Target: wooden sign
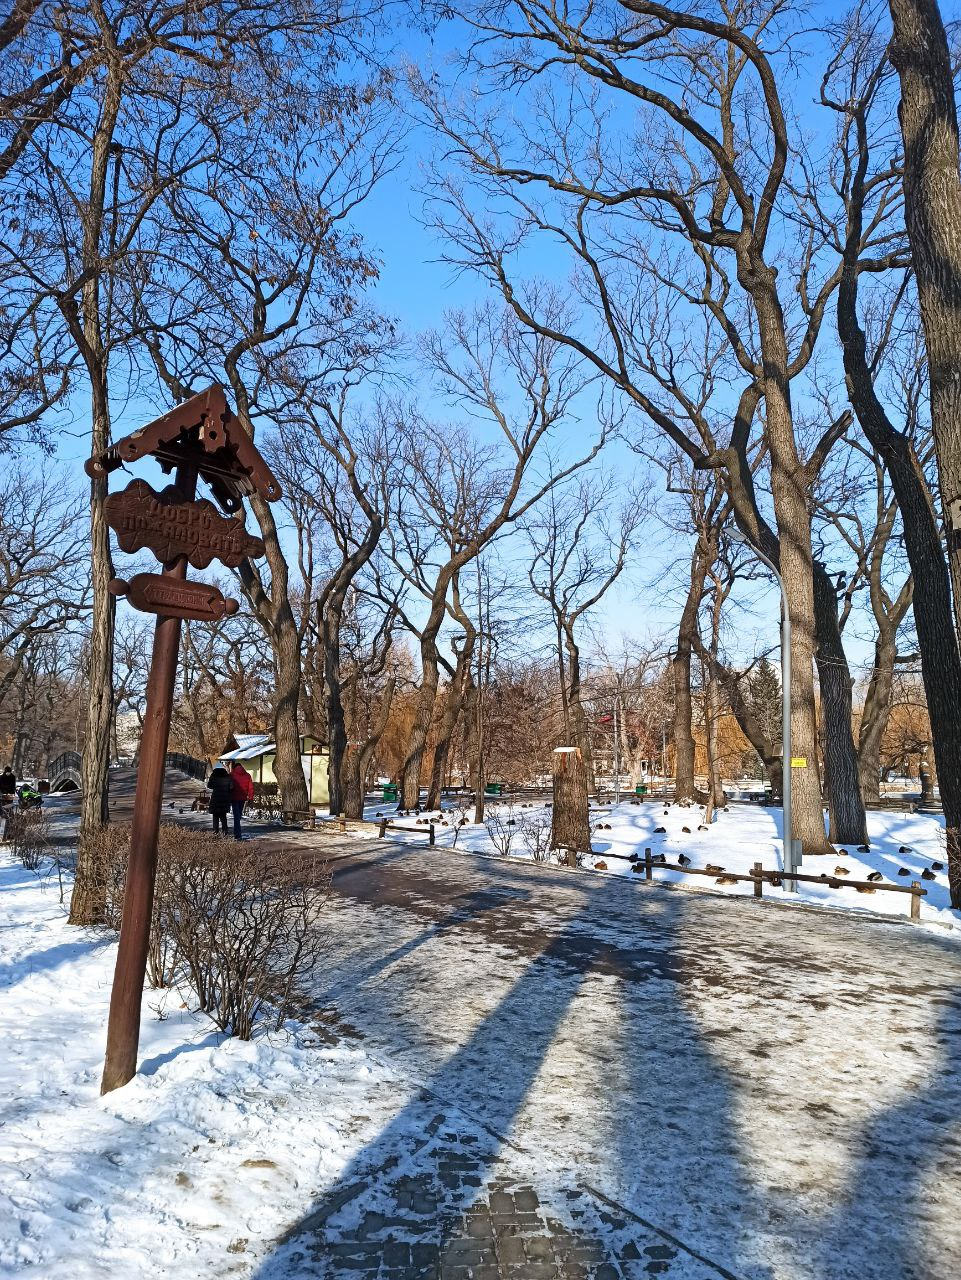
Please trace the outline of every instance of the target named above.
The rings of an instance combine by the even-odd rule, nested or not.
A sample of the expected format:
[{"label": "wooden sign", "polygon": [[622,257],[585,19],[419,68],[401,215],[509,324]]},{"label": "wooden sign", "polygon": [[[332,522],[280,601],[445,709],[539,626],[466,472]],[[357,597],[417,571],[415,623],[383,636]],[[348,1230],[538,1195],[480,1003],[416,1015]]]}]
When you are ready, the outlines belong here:
[{"label": "wooden sign", "polygon": [[149,457],[156,459],[166,472],[187,463],[196,466],[201,477],[208,484],[226,511],[241,510],[243,496],[256,494],[269,501],[276,501],[281,495],[281,488],[265,460],[232,411],[220,386],[214,385],[188,399],[157,419],[111,445],[105,453],[92,457],[85,465],[89,476],[102,477],[121,466]]},{"label": "wooden sign", "polygon": [[179,580],[167,575],[143,573],[135,575],[129,582],[117,579],[110,581],[109,588],[112,595],[126,596],[133,607],[144,612],[183,619],[212,622],[237,613],[239,605],[236,600],[224,597],[217,587],[204,583],[188,580]]},{"label": "wooden sign", "polygon": [[191,565],[203,569],[215,558],[234,569],[245,559],[264,556],[263,539],[248,534],[242,519],[236,516],[222,516],[209,500],[185,501],[180,491],[172,486],[157,494],[147,482],[137,479],[121,492],[109,495],[103,504],[108,525],[116,531],[121,549],[131,553],[145,548],[151,550],[163,564],[185,555]]}]

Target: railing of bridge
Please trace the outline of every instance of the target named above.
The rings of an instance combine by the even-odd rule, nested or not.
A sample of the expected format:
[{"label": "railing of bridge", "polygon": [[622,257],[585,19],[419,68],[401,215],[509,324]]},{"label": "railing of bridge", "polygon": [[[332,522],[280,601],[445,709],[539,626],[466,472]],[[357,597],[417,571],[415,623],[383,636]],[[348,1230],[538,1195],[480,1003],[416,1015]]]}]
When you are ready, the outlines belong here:
[{"label": "railing of bridge", "polygon": [[69,771],[75,771],[79,774],[81,767],[81,756],[78,752],[69,750],[63,752],[48,762],[47,771],[47,779],[52,782],[62,774]]},{"label": "railing of bridge", "polygon": [[177,770],[186,774],[190,777],[203,781],[205,780],[209,771],[209,762],[181,753],[167,753],[165,759],[166,767]]}]

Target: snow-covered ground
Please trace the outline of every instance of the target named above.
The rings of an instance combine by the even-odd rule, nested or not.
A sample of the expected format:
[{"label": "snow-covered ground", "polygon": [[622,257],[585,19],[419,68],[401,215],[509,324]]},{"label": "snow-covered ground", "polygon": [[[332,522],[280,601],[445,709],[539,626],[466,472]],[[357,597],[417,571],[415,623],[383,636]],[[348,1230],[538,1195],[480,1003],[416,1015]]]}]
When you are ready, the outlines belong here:
[{"label": "snow-covered ground", "polygon": [[[591,805],[593,855],[583,858],[583,865],[607,874],[633,876],[631,856],[643,858],[645,848],[675,864],[680,854],[690,859],[692,867],[721,866],[728,873],[749,874],[755,862],[772,871],[782,869],[782,810],[748,804],[734,804],[716,814],[714,823],[703,830],[703,808],[626,800],[618,805]],[[859,852],[855,846],[838,847],[837,857],[807,857],[800,871],[840,881],[865,881],[873,872],[882,875],[880,883],[905,887],[918,880],[926,892],[921,908],[921,921],[961,929],[961,913],[950,910],[943,819],[935,815],[889,810],[868,812],[870,852]],[[419,844],[426,841],[429,821],[435,821],[436,846],[474,854],[502,855],[504,838],[514,829],[509,857],[531,858],[522,836],[522,823],[533,820],[549,825],[550,809],[542,805],[487,801],[487,814],[497,829],[493,838],[488,825],[473,824],[471,808],[398,815],[393,804],[373,803],[365,809],[365,819],[375,825],[383,815],[391,822],[389,838]],[[847,887],[801,883],[797,893],[765,885],[764,894],[785,901],[907,917],[911,897],[883,890],[865,894]],[[718,884],[716,878],[655,869],[655,881],[681,883],[685,888],[751,895],[751,883]],[[363,834],[377,835],[375,826]],[[468,824],[457,826],[465,815]]]},{"label": "snow-covered ground", "polygon": [[248,1275],[282,1232],[331,1184],[404,1100],[405,1085],[355,1047],[321,1045],[305,1026],[247,1043],[219,1035],[204,1016],[188,1013],[177,991],[145,993],[139,1075],[127,1086],[102,1099],[99,1094],[106,1019],[115,953],[115,942],[67,925],[56,882],[25,869],[0,848],[0,1276],[31,1274],[47,1280],[134,1280],[153,1275],[192,1280],[199,1276]]},{"label": "snow-covered ground", "polygon": [[[326,1272],[294,1270],[291,1245],[278,1244],[290,1226],[398,1155],[420,1173],[431,1154],[418,1155],[428,1118],[441,1112],[455,1133],[490,1152],[475,1157],[483,1177],[523,1169],[561,1220],[575,1179],[598,1187],[748,1280],[952,1280],[959,1272],[958,1079],[957,951],[943,936],[872,921],[768,911],[760,904],[713,903],[701,896],[635,893],[611,877],[540,870],[478,857],[452,857],[367,846],[368,873],[354,861],[329,912],[330,950],[316,997],[360,1038],[331,1044],[304,1025],[248,1043],[222,1038],[174,992],[145,994],[139,1075],[106,1099],[98,1093],[115,943],[67,925],[57,886],[0,855],[0,1276],[33,1275],[49,1280],[233,1277],[284,1280]],[[667,1274],[686,1280],[710,1273],[680,1265]]]}]

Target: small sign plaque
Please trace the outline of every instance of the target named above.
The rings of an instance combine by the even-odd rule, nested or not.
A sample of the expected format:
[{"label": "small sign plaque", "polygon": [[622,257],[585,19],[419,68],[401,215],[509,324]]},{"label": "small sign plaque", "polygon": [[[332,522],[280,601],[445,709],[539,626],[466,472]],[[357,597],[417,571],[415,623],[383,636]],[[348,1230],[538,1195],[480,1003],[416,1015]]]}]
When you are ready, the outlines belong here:
[{"label": "small sign plaque", "polygon": [[807,757],[791,757],[791,767],[802,769],[807,767]]},{"label": "small sign plaque", "polygon": [[109,495],[104,504],[107,524],[116,531],[121,550],[130,553],[149,548],[163,564],[185,555],[192,566],[203,569],[215,558],[234,569],[245,559],[264,556],[263,539],[248,534],[242,520],[235,516],[223,517],[209,500],[185,501],[182,494],[172,486],[158,494],[145,481],[136,479],[122,492]]},{"label": "small sign plaque", "polygon": [[184,619],[211,622],[236,613],[239,607],[237,601],[223,596],[216,587],[201,582],[179,579],[172,576],[145,573],[135,575],[128,583],[115,578],[110,584],[111,594],[126,596],[133,607],[143,612]]}]

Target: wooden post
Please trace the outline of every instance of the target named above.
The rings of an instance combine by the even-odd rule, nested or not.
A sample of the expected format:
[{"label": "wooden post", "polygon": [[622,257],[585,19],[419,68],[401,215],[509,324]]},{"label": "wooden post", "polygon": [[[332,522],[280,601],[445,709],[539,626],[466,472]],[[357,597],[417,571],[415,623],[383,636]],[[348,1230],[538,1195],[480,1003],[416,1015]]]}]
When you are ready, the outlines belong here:
[{"label": "wooden post", "polygon": [[763,892],[763,868],[761,862],[755,862],[753,866],[754,882],[754,896],[761,899]]},{"label": "wooden post", "polygon": [[338,826],[339,832],[346,832],[347,828],[345,819],[343,814],[339,814]]},{"label": "wooden post", "polygon": [[[157,845],[168,740],[179,653],[182,622],[178,617],[157,615],[151,665],[147,683],[145,716],[141,742],[120,933],[107,1029],[107,1041],[101,1093],[105,1094],[129,1082],[136,1072],[142,998],[152,916],[157,856]],[[197,469],[181,465],[175,482],[187,501],[196,495]],[[187,558],[182,556],[164,566],[164,576],[178,581],[186,578]]]},{"label": "wooden post", "polygon": [[386,833],[388,822],[387,818],[381,818],[379,825],[378,838],[384,838]]},{"label": "wooden post", "polygon": [[435,826],[434,822],[430,822],[429,827],[429,840],[428,842],[430,846],[435,846]]},{"label": "wooden post", "polygon": [[650,848],[645,848],[644,853],[645,879],[649,882],[653,880],[653,875],[652,852]]},{"label": "wooden post", "polygon": [[915,881],[910,884],[911,891],[910,918],[916,921],[920,921],[921,889],[922,887],[919,881]]},{"label": "wooden post", "polygon": [[590,837],[588,787],[588,778],[580,750],[576,747],[559,747],[553,753],[553,792],[551,849],[565,849],[567,865],[577,866],[577,852],[590,852]]}]

